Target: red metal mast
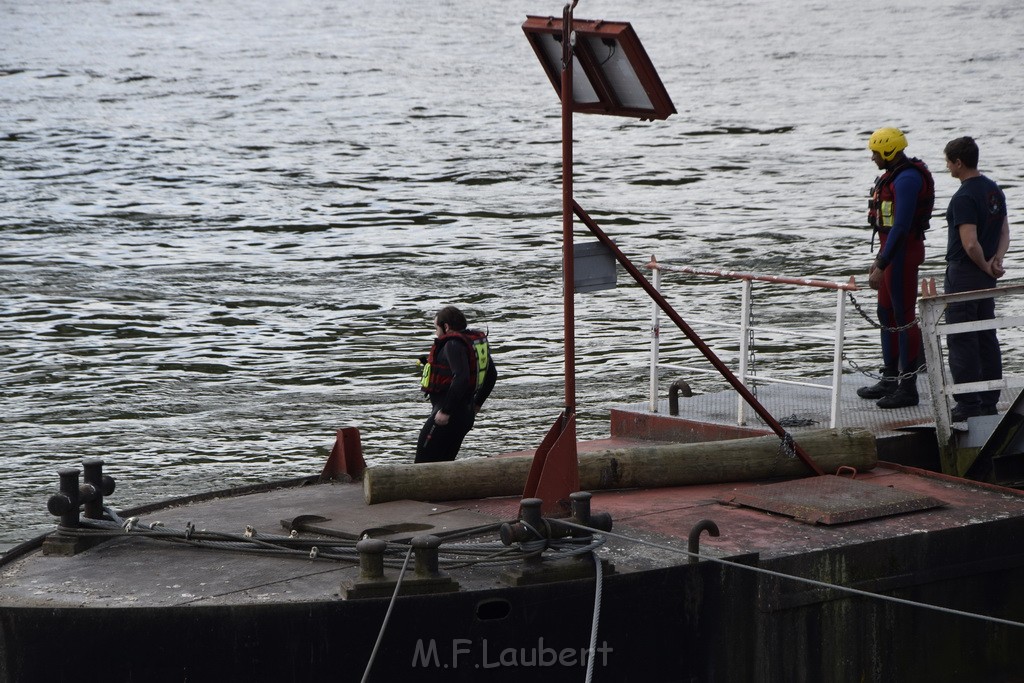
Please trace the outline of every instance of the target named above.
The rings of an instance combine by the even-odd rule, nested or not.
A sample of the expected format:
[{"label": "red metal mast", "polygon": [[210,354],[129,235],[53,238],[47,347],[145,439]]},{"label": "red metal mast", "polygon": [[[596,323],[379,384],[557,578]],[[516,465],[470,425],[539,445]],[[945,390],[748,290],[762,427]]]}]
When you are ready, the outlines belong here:
[{"label": "red metal mast", "polygon": [[572,22],[572,12],[578,0],[573,0],[572,4],[565,4],[563,11],[561,77],[562,127],[562,202],[563,242],[562,251],[564,336],[564,366],[565,384],[564,409],[536,451],[523,496],[542,499],[542,513],[551,516],[568,514],[570,504],[569,495],[579,489],[578,459],[575,420],[576,406],[575,371],[574,300],[574,265],[573,228],[574,224],[572,119],[573,115],[573,45],[575,38]]},{"label": "red metal mast", "polygon": [[[576,412],[574,308],[575,281],[573,231],[576,214],[650,294],[713,364],[809,467],[820,475],[821,469],[803,451],[687,325],[650,286],[615,245],[573,200],[573,113],[578,108],[591,113],[632,116],[650,120],[667,118],[675,109],[638,39],[628,23],[579,21],[580,40],[573,22],[573,12],[578,0],[564,6],[560,33],[553,17],[528,17],[524,30],[561,98],[562,114],[562,210],[563,244],[562,248],[565,382],[564,410],[537,449],[524,492],[524,498],[542,498],[542,512],[549,516],[569,512],[569,495],[578,489],[579,481],[575,418]],[[578,65],[589,84],[590,99],[581,103],[574,102],[574,68]],[[594,55],[595,45],[617,45],[615,52],[600,60]],[[628,61],[628,68],[621,64],[604,67],[615,53]],[[633,80],[624,84],[621,79],[624,73],[631,74]],[[559,64],[554,42],[560,42],[561,58]]]},{"label": "red metal mast", "polygon": [[576,412],[575,383],[574,289],[574,255],[573,232],[574,221],[573,196],[573,44],[575,37],[572,28],[572,14],[578,0],[573,0],[572,4],[566,4],[563,12],[561,100],[562,104],[562,200],[563,246],[562,253],[563,267],[565,406],[565,420],[573,418]]}]

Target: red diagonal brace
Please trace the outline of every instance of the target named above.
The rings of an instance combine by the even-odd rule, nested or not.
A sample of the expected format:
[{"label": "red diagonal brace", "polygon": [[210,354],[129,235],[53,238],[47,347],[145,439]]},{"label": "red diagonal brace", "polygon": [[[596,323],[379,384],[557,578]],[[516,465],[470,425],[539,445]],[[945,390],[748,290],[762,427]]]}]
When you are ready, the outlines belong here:
[{"label": "red diagonal brace", "polygon": [[628,258],[579,204],[573,201],[573,210],[590,230],[615,256],[618,261],[705,357],[733,387],[776,434],[787,448],[792,448],[795,454],[817,475],[824,475],[824,472],[815,460],[809,455],[802,448],[746,387],[689,326],[667,301],[639,271]]},{"label": "red diagonal brace", "polygon": [[366,466],[362,455],[360,435],[357,428],[351,427],[338,430],[334,446],[321,474],[321,479],[334,479],[357,480],[361,478]]},{"label": "red diagonal brace", "polygon": [[573,414],[566,420],[564,411],[552,426],[536,451],[522,498],[540,498],[543,502],[541,509],[542,514],[549,516],[564,516],[568,514],[570,506],[570,494],[579,490],[579,480],[575,418]]}]

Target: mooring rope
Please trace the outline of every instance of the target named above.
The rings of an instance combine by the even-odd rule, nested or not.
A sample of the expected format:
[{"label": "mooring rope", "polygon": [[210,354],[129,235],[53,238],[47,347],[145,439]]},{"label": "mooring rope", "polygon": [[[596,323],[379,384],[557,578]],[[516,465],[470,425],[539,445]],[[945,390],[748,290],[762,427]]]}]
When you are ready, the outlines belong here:
[{"label": "mooring rope", "polygon": [[[104,507],[104,511],[110,519],[81,518],[79,527],[57,526],[61,533],[74,536],[141,537],[200,548],[353,563],[360,561],[355,547],[357,540],[332,538],[303,538],[296,535],[284,535],[261,533],[249,526],[243,534],[203,529],[197,531],[190,521],[183,530],[163,526],[161,522],[141,523],[137,517],[121,518],[112,508]],[[477,565],[515,564],[522,560],[522,553],[517,549],[504,546],[500,541],[471,543],[449,543],[446,536],[441,547],[440,564],[448,569]],[[385,566],[395,568],[400,567],[404,543],[393,542],[386,552],[395,559],[384,559]],[[474,529],[482,534],[498,526],[492,524]]]},{"label": "mooring rope", "polygon": [[[559,520],[562,525],[591,533],[590,538],[581,538],[538,540],[521,543],[518,553],[514,548],[496,549],[492,542],[477,545],[463,544],[447,549],[457,554],[483,553],[475,558],[447,559],[452,566],[467,566],[477,564],[505,564],[519,561],[524,555],[537,555],[549,550],[562,555],[576,555],[595,552],[608,536],[666,551],[786,580],[790,580],[821,588],[904,605],[1024,629],[1024,623],[881,594],[744,564],[646,540],[584,526],[565,520]],[[349,548],[343,547],[333,550],[321,550],[315,545],[307,549],[281,547],[278,543],[299,540],[291,537],[271,536],[273,542],[248,536],[205,531],[196,532],[189,526],[185,532],[174,531],[157,526],[141,526],[132,523],[134,519],[122,520],[110,508],[105,508],[112,520],[81,520],[94,529],[68,529],[61,527],[61,532],[81,535],[142,536],[203,547],[246,552],[300,556],[315,559],[359,561]],[[601,562],[594,553],[598,583],[591,637],[591,658],[594,651],[600,609],[601,577]],[[412,550],[410,545],[404,558],[394,594],[374,654],[380,642]],[[330,547],[331,542],[318,539],[317,543]]]},{"label": "mooring rope", "polygon": [[592,556],[595,564],[595,592],[594,609],[593,613],[586,676],[586,683],[591,683],[593,676],[597,636],[600,617],[601,599],[603,588],[603,571],[602,562],[595,551],[591,551]]},{"label": "mooring rope", "polygon": [[410,545],[400,572],[390,601],[374,646],[372,650],[360,683],[366,683],[369,678],[370,671],[376,657],[395,603],[397,598],[406,569],[413,550],[412,546]]},{"label": "mooring rope", "polygon": [[829,589],[869,598],[980,620],[1003,625],[1024,628],[1024,622],[1010,620],[919,602],[825,582],[740,563],[645,540],[581,525],[565,520],[559,520],[562,525],[594,533],[601,533],[608,536],[654,548],[718,563],[723,565],[807,584],[822,588]]}]

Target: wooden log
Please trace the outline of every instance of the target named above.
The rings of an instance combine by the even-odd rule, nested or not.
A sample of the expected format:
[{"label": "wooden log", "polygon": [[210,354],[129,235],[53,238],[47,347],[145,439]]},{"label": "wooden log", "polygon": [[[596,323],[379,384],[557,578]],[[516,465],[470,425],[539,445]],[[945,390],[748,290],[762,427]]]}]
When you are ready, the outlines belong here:
[{"label": "wooden log", "polygon": [[[796,455],[785,453],[779,438],[773,435],[725,441],[639,445],[579,454],[580,487],[588,491],[623,488],[649,488],[803,476],[812,473]],[[533,459],[530,455],[459,460],[453,462],[372,466],[366,469],[363,477],[365,501],[369,504],[398,500],[441,501],[519,495],[523,492]],[[800,434],[798,442],[826,473],[833,473],[842,465],[866,471],[877,463],[876,441],[871,431],[856,429],[827,429]]]}]

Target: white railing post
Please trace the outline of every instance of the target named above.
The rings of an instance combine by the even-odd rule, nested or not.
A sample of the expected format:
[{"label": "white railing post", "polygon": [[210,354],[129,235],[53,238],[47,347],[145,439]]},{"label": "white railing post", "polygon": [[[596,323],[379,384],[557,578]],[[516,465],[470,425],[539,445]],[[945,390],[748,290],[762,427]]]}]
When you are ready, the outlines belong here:
[{"label": "white railing post", "polygon": [[[741,307],[739,325],[726,323],[720,318],[699,321],[713,328],[738,329],[740,338],[736,378],[753,393],[751,385],[768,384],[784,384],[831,392],[829,424],[833,429],[839,426],[843,384],[842,378],[845,341],[845,292],[858,289],[852,276],[848,282],[835,282],[814,278],[781,276],[660,264],[653,258],[648,267],[654,270],[655,288],[660,290],[660,277],[666,270],[701,276],[740,280],[742,284]],[[805,330],[803,336],[831,342],[834,348],[831,383],[806,379],[786,379],[765,374],[758,374],[753,366],[752,351],[756,345],[751,338],[754,333],[779,334],[791,335],[797,328],[788,329],[754,326],[752,318],[753,299],[752,286],[754,281],[819,289],[831,289],[837,291],[835,324],[833,332]],[[658,319],[659,309],[655,304],[652,309],[651,391],[650,404],[653,412],[657,410],[656,391],[660,336]],[[747,426],[746,414],[749,409],[742,397],[737,396],[736,425]],[[717,370],[696,366],[680,366],[669,363],[664,367],[701,373],[717,374]]]},{"label": "white railing post", "polygon": [[[658,303],[652,300],[651,342],[650,363],[649,406],[651,413],[658,413],[658,375],[660,328],[659,316],[660,310]],[[653,276],[653,285],[656,291],[660,291],[660,282],[661,272],[659,268],[655,266]]]},{"label": "white railing post", "polygon": [[[739,366],[738,379],[743,385],[747,387],[747,379],[749,344],[749,337],[751,310],[751,297],[752,281],[748,278],[743,278],[742,283],[740,334]],[[745,412],[746,402],[742,396],[738,396],[737,425],[742,426],[746,424]]]},{"label": "white railing post", "polygon": [[941,334],[936,330],[946,307],[946,303],[933,295],[920,297],[918,303],[918,311],[928,377],[932,400],[932,406],[936,427],[936,436],[944,473],[952,473],[956,470],[955,451],[951,449],[950,441],[952,434],[952,428],[950,415],[949,394],[944,390],[946,386],[942,348]]},{"label": "white railing post", "polygon": [[839,289],[837,293],[837,303],[835,325],[835,334],[832,381],[832,389],[830,421],[830,428],[836,428],[838,424],[838,418],[842,387],[842,369],[845,328],[845,290]]}]

